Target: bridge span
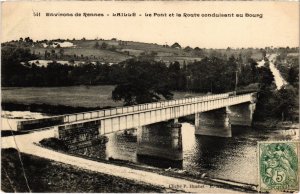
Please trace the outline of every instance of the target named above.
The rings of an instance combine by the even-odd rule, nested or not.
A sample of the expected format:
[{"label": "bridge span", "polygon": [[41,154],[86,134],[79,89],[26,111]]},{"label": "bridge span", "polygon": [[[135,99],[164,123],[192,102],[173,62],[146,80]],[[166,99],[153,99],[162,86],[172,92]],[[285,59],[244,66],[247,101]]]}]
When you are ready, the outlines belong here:
[{"label": "bridge span", "polygon": [[[232,93],[219,94],[166,101],[128,106],[95,111],[64,115],[41,119],[22,121],[18,124],[18,130],[27,130],[32,128],[53,127],[55,132],[54,136],[64,141],[68,144],[70,149],[79,149],[91,145],[93,140],[106,134],[122,130],[139,129],[138,140],[139,146],[137,154],[163,157],[171,159],[177,159],[182,160],[181,130],[181,126],[178,122],[178,118],[190,115],[195,115],[195,135],[206,135],[226,137],[231,137],[231,125],[251,126],[252,122],[252,116],[255,109],[256,93],[251,93],[236,95]],[[156,130],[155,125],[165,121],[169,122],[168,127],[170,131],[171,140],[163,149],[157,144],[156,140],[151,138],[151,130]]]}]

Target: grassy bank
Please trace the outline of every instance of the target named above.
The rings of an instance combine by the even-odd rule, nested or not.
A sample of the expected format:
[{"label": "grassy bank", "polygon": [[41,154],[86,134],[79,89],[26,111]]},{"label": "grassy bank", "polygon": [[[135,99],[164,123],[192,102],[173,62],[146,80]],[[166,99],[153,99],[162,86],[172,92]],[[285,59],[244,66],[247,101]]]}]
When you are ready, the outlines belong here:
[{"label": "grassy bank", "polygon": [[[3,87],[1,91],[2,93],[2,103],[19,104],[29,105],[36,104],[41,104],[59,106],[57,105],[73,107],[92,108],[98,107],[100,108],[107,107],[111,107],[122,106],[122,102],[116,102],[111,99],[111,94],[115,86],[111,85],[102,85],[100,86],[82,86],[60,87]],[[200,95],[202,94],[180,92],[174,92],[174,99],[183,98],[187,96]]]},{"label": "grassy bank", "polygon": [[[21,154],[25,171],[29,186],[32,192],[110,192],[165,192],[162,188],[150,185],[141,184],[133,181],[112,176],[81,169],[68,165],[59,163],[23,153]],[[5,192],[27,192],[29,191],[26,183],[19,159],[17,151],[11,148],[12,149],[1,149],[2,154],[1,189]]]},{"label": "grassy bank", "polygon": [[107,107],[77,107],[61,105],[38,104],[28,104],[16,103],[8,102],[9,103],[4,102],[3,101],[1,105],[3,110],[10,111],[27,111],[40,113],[44,113],[51,116],[52,115],[71,114],[73,113],[84,112],[92,111],[101,109],[110,108],[109,106]]},{"label": "grassy bank", "polygon": [[122,102],[114,102],[111,98],[111,93],[115,86],[89,86],[91,87],[83,86],[73,86],[71,87],[43,87],[9,88],[2,88],[2,102],[6,103],[33,104],[61,105],[75,107],[94,107],[117,106],[122,105]]}]

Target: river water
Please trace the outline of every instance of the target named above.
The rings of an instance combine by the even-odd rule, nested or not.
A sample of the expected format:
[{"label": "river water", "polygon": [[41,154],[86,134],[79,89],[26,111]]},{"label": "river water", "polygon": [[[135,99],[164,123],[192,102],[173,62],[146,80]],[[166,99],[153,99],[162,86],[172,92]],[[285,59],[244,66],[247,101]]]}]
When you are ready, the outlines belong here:
[{"label": "river water", "polygon": [[[257,162],[256,155],[257,143],[258,141],[292,139],[296,138],[295,131],[289,131],[289,136],[285,131],[275,130],[262,130],[243,127],[233,127],[233,137],[228,138],[196,135],[194,133],[195,128],[193,124],[186,122],[182,123],[182,135],[183,157],[182,165],[179,167],[176,165],[179,170],[187,171],[193,174],[201,175],[205,173],[209,178],[216,178],[257,185]],[[91,147],[76,151],[75,154],[84,155],[96,159],[108,159],[110,158],[130,161],[134,163],[167,169],[170,167],[174,166],[174,161],[169,161],[139,157],[136,155],[138,145],[136,137],[124,135],[124,132],[115,132],[117,133],[107,135],[109,141],[106,145],[106,147],[100,146]],[[160,139],[162,137],[156,137]]]},{"label": "river water", "polygon": [[[137,146],[138,148],[137,136],[131,136],[125,135],[123,131],[118,132],[106,135],[110,139],[105,146],[96,146],[77,150],[75,154],[87,156],[96,159],[116,159],[128,161],[141,165],[168,169],[175,166],[181,171],[186,171],[192,174],[201,175],[205,174],[211,178],[216,178],[257,185],[257,167],[256,150],[258,141],[275,140],[287,140],[298,139],[299,135],[296,130],[276,130],[256,129],[244,127],[232,127],[232,137],[228,138],[194,135],[195,128],[192,123],[182,122],[182,135],[183,161],[178,166],[176,162],[141,157],[137,157]],[[44,118],[50,116],[39,113],[33,113],[26,111],[2,111],[1,118],[2,130],[9,130],[15,126],[17,121],[32,118]],[[159,139],[163,142],[168,141],[167,136],[163,137],[152,137]],[[160,130],[168,130],[166,127]]]}]

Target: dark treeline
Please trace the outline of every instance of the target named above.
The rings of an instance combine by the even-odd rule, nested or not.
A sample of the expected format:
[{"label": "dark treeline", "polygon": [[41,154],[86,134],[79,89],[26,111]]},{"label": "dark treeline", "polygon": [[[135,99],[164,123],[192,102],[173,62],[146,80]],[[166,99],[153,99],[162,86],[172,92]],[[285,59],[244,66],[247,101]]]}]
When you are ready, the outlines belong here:
[{"label": "dark treeline", "polygon": [[136,82],[142,82],[148,76],[155,78],[161,84],[171,90],[176,90],[202,92],[211,92],[216,93],[230,91],[234,89],[235,85],[235,77],[237,71],[239,82],[239,86],[244,86],[257,81],[256,64],[250,57],[247,64],[243,64],[239,58],[230,57],[229,59],[225,58],[219,58],[215,56],[206,57],[200,61],[187,64],[181,64],[177,62],[173,62],[167,66],[165,63],[156,61],[150,56],[144,56],[140,58],[131,59],[121,63],[112,65],[97,63],[98,64],[89,63],[79,66],[63,65],[54,61],[49,63],[47,67],[39,66],[34,64],[30,65],[25,61],[36,59],[35,55],[31,54],[29,49],[19,47],[7,46],[2,48],[2,86],[20,86],[24,87],[35,86],[60,86],[83,85],[120,84],[125,84],[129,82],[128,80],[136,78]]},{"label": "dark treeline", "polygon": [[279,55],[276,58],[275,64],[278,69],[285,80],[290,83],[290,84],[296,88],[299,88],[299,59],[298,55],[289,55],[289,54],[286,49],[282,49],[279,51]]},{"label": "dark treeline", "polygon": [[[284,120],[296,120],[292,117],[298,109],[297,103],[299,74],[298,72],[299,64],[297,60],[288,56],[282,51],[276,60],[277,66],[290,84],[278,91],[275,88],[273,76],[267,64],[262,67],[257,67],[257,63],[250,56],[245,59],[245,56],[233,57],[223,56],[218,54],[206,56],[200,61],[196,61],[188,64],[181,64],[178,62],[174,62],[167,65],[163,62],[154,61],[154,55],[143,55],[114,65],[102,64],[98,62],[96,64],[88,63],[79,66],[65,65],[60,64],[54,61],[46,67],[34,65],[29,65],[27,61],[37,59],[37,57],[27,48],[15,46],[4,46],[1,51],[2,57],[2,72],[1,76],[2,86],[24,87],[37,86],[54,86],[89,85],[106,85],[110,84],[117,85],[112,94],[112,98],[117,101],[122,100],[125,105],[157,101],[162,98],[171,99],[173,94],[170,92],[175,90],[182,91],[207,92],[216,93],[234,91],[237,79],[238,81],[238,88],[250,89],[255,89],[259,91],[259,96],[257,104],[257,110],[254,116],[257,120],[262,120],[275,117]],[[289,67],[284,66],[288,61]]]},{"label": "dark treeline", "polygon": [[[259,96],[257,104],[257,109],[254,116],[255,120],[263,121],[269,118],[276,118],[282,121],[292,121],[299,122],[299,62],[298,55],[288,54],[296,51],[299,52],[299,50],[292,49],[288,48],[281,48],[277,49],[277,56],[274,62],[277,68],[284,79],[288,82],[287,85],[278,90],[276,90],[275,86],[272,81],[272,76],[271,72],[264,74],[264,79],[259,83],[261,83],[259,92]],[[266,72],[270,71],[267,67]],[[267,66],[269,62],[267,60]]]}]

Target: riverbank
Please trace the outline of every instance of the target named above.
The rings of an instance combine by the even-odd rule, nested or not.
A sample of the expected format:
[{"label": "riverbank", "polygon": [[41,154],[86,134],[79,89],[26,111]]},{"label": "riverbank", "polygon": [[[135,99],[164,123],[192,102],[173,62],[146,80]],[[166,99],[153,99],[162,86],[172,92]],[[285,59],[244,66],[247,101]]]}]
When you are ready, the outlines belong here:
[{"label": "riverbank", "polygon": [[[77,167],[49,160],[27,154],[21,153],[21,156],[26,176],[28,183],[28,187],[24,176],[18,154],[16,149],[10,148],[10,149],[1,149],[2,160],[2,170],[1,189],[5,192],[77,192],[91,193],[110,192],[161,192],[171,192],[161,187],[146,184],[105,174],[93,172],[88,170],[80,169]],[[28,188],[29,185],[30,191]]]},{"label": "riverbank", "polygon": [[[118,167],[127,167],[131,169],[154,173],[165,176],[177,178],[193,182],[199,184],[205,184],[209,185],[213,188],[219,188],[230,189],[243,192],[257,192],[257,185],[250,184],[224,179],[215,178],[209,177],[206,173],[192,172],[176,168],[160,168],[139,163],[135,163],[130,161],[125,160],[117,159],[110,157],[109,160],[98,158],[93,158],[74,152],[66,150],[59,149],[54,149],[51,147],[46,146],[43,142],[45,142],[45,138],[37,145],[54,151],[72,156],[79,157],[89,160],[107,164],[112,164]],[[159,160],[159,162],[164,162],[160,159],[157,159],[149,157],[146,157],[145,160]],[[57,147],[56,145],[52,147]]]},{"label": "riverbank", "polygon": [[[227,189],[222,187],[218,187],[207,184],[202,184],[198,182],[189,181],[181,178],[177,178],[166,176],[151,172],[141,170],[137,170],[132,168],[114,165],[113,164],[98,162],[80,157],[78,157],[44,148],[36,144],[46,138],[52,137],[53,133],[53,129],[47,129],[49,130],[38,131],[28,134],[20,136],[16,136],[15,138],[10,137],[6,137],[2,139],[2,148],[14,148],[18,145],[20,152],[55,161],[57,162],[66,164],[97,173],[109,175],[125,179],[129,179],[138,183],[149,185],[154,185],[165,188],[167,192],[171,192],[176,191],[180,192],[205,193],[215,192],[220,193],[235,193],[238,191],[231,189]],[[39,164],[37,164],[27,164],[33,168]]]},{"label": "riverbank", "polygon": [[[80,86],[58,87],[5,87],[1,88],[2,106],[5,104],[14,104],[21,106],[22,105],[38,105],[61,106],[65,106],[67,108],[71,107],[76,108],[87,109],[91,110],[104,108],[122,106],[124,102],[118,101],[113,101],[111,94],[115,87],[114,85],[101,85],[97,86]],[[200,93],[191,93],[187,92],[173,91],[174,94],[173,99],[179,99],[184,98],[188,96],[194,96],[205,95]]]},{"label": "riverbank", "polygon": [[[234,134],[233,138],[224,140],[215,138],[208,138],[204,137],[194,138],[194,132],[191,130],[188,134],[193,134],[193,138],[198,141],[192,146],[195,151],[191,152],[189,157],[193,160],[189,160],[191,167],[192,171],[188,172],[184,169],[160,169],[160,172],[152,168],[147,168],[150,170],[146,170],[135,165],[124,162],[124,167],[131,169],[138,169],[142,173],[149,171],[153,174],[161,174],[168,177],[178,177],[178,179],[186,179],[195,182],[201,182],[204,184],[215,186],[216,182],[217,183],[216,187],[233,189],[245,189],[248,191],[254,191],[256,182],[254,181],[248,182],[248,177],[241,179],[236,172],[240,172],[240,169],[249,169],[249,164],[245,161],[250,161],[250,165],[256,162],[250,158],[255,158],[256,145],[257,141],[266,140],[270,137],[267,133],[265,136],[261,137],[263,130],[261,132],[251,133],[248,135],[239,137]],[[111,157],[111,160],[107,162],[95,162],[94,166],[102,166],[102,163],[106,163],[106,165],[113,164],[111,168],[116,169],[121,168],[122,165],[116,166],[116,163],[122,163],[123,161],[116,157]],[[244,184],[227,180],[231,175],[234,179],[232,180],[238,181],[243,180]],[[215,182],[211,182],[213,177],[217,177],[224,178]],[[116,149],[122,150],[124,144],[119,144]],[[239,133],[245,132],[245,128],[240,128]],[[231,155],[239,159],[234,161],[232,157],[226,157]],[[220,182],[226,182],[226,184],[219,186]],[[72,163],[74,161],[64,160],[68,163]],[[246,153],[249,158],[244,159]],[[214,146],[218,151],[211,149]],[[220,174],[225,174],[229,174],[220,177]],[[237,166],[238,162],[242,164],[241,166]],[[208,166],[203,170],[202,166]],[[230,173],[225,169],[231,169]],[[279,139],[283,139],[281,134]],[[184,145],[188,145],[186,140]],[[204,157],[208,161],[202,160]],[[96,154],[92,153],[91,155],[95,156]],[[66,156],[67,160],[71,158]],[[244,186],[248,187],[249,189],[244,188]],[[192,116],[190,120],[194,120]],[[182,130],[186,132],[186,128]],[[191,142],[191,138],[189,138],[189,142]],[[46,148],[42,150],[46,152]],[[129,151],[133,149],[125,149]],[[198,170],[194,170],[196,166]],[[195,176],[192,175],[196,171]],[[248,142],[246,143],[239,143],[241,142]],[[89,165],[87,169],[91,168]],[[248,185],[244,183],[250,183]],[[27,138],[27,140],[31,138]],[[138,167],[131,167],[136,166]]]},{"label": "riverbank", "polygon": [[285,129],[283,130],[292,129],[299,129],[299,122],[285,121],[281,121],[274,119],[268,119],[270,120],[260,121],[255,121],[253,124],[254,128],[271,129]]},{"label": "riverbank", "polygon": [[32,103],[32,104],[19,103],[7,102],[1,102],[2,110],[7,111],[24,111],[37,112],[49,115],[49,116],[54,115],[71,114],[75,113],[92,111],[97,110],[111,108],[110,106],[102,107],[79,107],[81,106],[75,107],[73,106],[61,105],[41,104]]}]

